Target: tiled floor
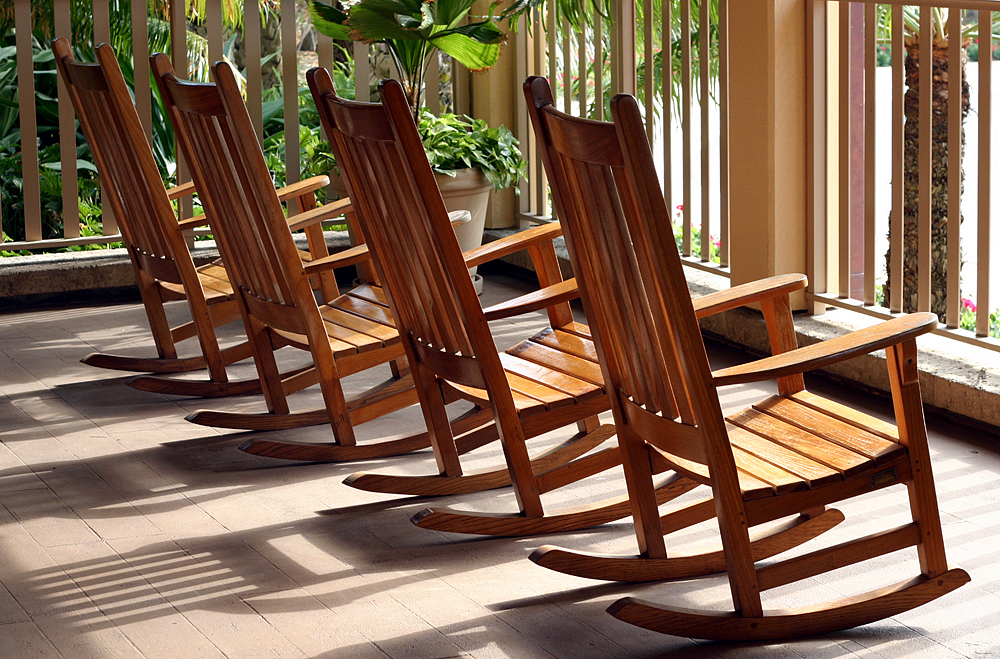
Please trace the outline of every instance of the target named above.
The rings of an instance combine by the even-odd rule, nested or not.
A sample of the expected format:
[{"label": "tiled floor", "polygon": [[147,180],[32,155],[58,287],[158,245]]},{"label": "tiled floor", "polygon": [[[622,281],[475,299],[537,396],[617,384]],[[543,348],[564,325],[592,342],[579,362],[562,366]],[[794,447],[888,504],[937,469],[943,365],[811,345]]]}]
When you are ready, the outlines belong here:
[{"label": "tiled floor", "polygon": [[[593,582],[552,573],[528,562],[527,553],[544,542],[625,554],[636,551],[627,521],[581,533],[529,539],[479,539],[420,530],[407,520],[431,500],[363,493],[340,484],[345,476],[360,469],[433,471],[428,452],[361,464],[290,464],[243,454],[236,448],[247,435],[209,430],[183,421],[185,413],[200,408],[264,409],[260,400],[185,400],[131,390],[120,373],[96,370],[77,361],[92,350],[150,354],[141,306],[121,304],[86,308],[45,309],[0,315],[0,656],[4,659],[138,657],[173,659],[223,657],[561,658],[648,657],[1000,657],[1000,459],[996,437],[932,419],[932,448],[950,560],[971,572],[973,583],[925,607],[876,624],[834,635],[775,645],[722,645],[658,635],[622,624],[603,611],[623,594],[722,609],[729,605],[725,578],[639,586]],[[766,606],[777,608],[838,597],[915,574],[914,552],[909,551],[766,593]],[[875,498],[841,505],[849,520],[819,541],[835,543],[877,520],[906,521],[905,493],[891,489]],[[549,505],[576,504],[622,491],[619,473],[611,472],[552,497]],[[359,428],[361,438],[404,432],[423,423],[413,408]],[[513,495],[500,491],[448,500],[461,507],[513,511]],[[510,344],[544,321],[540,315],[495,327],[499,343]],[[713,542],[713,525],[709,522],[671,537],[683,546]],[[280,433],[295,440],[330,440],[329,426]],[[736,407],[761,392],[735,387],[725,392],[725,405]],[[505,282],[488,281],[486,301],[510,294]],[[386,374],[349,379],[349,393]],[[317,405],[318,392],[301,394],[298,407]],[[887,409],[882,399],[862,398],[879,415]],[[493,448],[478,460],[483,466],[500,458]],[[719,350],[718,360],[739,358]],[[245,364],[233,372],[253,373]]]}]

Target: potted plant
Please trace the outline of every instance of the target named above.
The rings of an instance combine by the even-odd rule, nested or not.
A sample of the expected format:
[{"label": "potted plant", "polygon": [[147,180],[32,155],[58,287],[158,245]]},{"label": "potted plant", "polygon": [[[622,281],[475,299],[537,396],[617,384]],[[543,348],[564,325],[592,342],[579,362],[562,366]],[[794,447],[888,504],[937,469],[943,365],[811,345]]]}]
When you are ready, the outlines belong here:
[{"label": "potted plant", "polygon": [[496,15],[500,2],[490,4],[490,15],[465,22],[476,0],[357,0],[337,3],[336,7],[312,0],[309,7],[314,27],[321,33],[336,39],[384,44],[395,64],[414,118],[417,122],[448,210],[470,210],[474,219],[456,230],[463,251],[481,245],[490,190],[514,186],[526,170],[514,137],[505,127],[490,128],[482,121],[454,115],[435,116],[421,109],[424,77],[429,64],[441,50],[471,70],[484,70],[496,64],[505,35],[496,25],[497,21],[512,17],[538,4],[538,0],[516,0]]}]

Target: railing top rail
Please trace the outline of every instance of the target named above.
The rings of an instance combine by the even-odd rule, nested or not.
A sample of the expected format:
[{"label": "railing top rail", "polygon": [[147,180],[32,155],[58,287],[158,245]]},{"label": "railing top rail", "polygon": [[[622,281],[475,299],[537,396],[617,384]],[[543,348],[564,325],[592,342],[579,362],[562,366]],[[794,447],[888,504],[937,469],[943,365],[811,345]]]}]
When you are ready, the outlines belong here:
[{"label": "railing top rail", "polygon": [[1000,11],[1000,0],[911,0],[904,2],[887,2],[880,0],[825,0],[831,3],[847,2],[861,4],[895,5],[906,6],[973,10]]}]

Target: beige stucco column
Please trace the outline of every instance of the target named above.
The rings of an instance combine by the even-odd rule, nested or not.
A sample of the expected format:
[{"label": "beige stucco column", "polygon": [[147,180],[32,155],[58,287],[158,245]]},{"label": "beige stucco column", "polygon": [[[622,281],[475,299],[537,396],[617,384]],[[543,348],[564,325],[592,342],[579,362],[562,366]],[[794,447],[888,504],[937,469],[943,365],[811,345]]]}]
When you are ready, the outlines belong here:
[{"label": "beige stucco column", "polygon": [[[516,123],[517,103],[524,103],[520,90],[520,81],[515,80],[514,36],[511,34],[496,65],[489,70],[471,73],[471,116],[485,120],[490,127],[506,126],[512,130]],[[486,220],[486,228],[513,227],[516,199],[512,189],[492,193]],[[474,13],[489,13],[489,2],[482,0],[474,8]],[[502,26],[505,32],[511,32]]]},{"label": "beige stucco column", "polygon": [[[730,49],[730,183],[731,215],[730,226],[732,281],[737,284],[787,272],[806,272],[806,153],[805,0],[729,0]],[[804,296],[792,302],[796,308],[805,308]]]}]

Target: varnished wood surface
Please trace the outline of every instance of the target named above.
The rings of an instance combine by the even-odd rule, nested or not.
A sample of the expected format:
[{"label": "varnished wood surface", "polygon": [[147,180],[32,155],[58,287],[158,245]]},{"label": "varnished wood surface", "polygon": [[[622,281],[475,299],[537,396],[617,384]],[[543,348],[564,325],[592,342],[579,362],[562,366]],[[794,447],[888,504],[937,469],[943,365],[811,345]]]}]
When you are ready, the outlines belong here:
[{"label": "varnished wood surface", "polygon": [[[232,278],[239,291],[238,299],[253,351],[267,409],[265,414],[203,411],[187,416],[193,423],[248,430],[276,430],[330,422],[334,437],[333,445],[304,447],[293,442],[246,443],[245,448],[276,458],[335,461],[379,457],[426,447],[430,440],[425,433],[358,447],[352,427],[418,402],[410,375],[404,373],[348,401],[344,394],[340,378],[400,358],[404,355],[388,305],[366,285],[339,296],[330,267],[360,263],[369,256],[363,245],[337,256],[329,256],[318,222],[332,214],[354,213],[349,201],[343,200],[321,207],[300,194],[324,183],[325,179],[309,179],[276,192],[270,184],[260,144],[240,138],[254,132],[231,70],[216,74],[217,85],[187,83],[176,78],[168,60],[162,55],[152,57],[152,67],[185,155]],[[279,374],[273,352],[284,345],[308,351],[315,366],[292,374]],[[292,413],[287,396],[318,381],[326,403],[323,409]],[[291,229],[305,228],[312,257],[306,266],[292,239]],[[287,219],[280,202],[295,198],[302,213]],[[312,288],[317,285],[326,304],[318,306]]]},{"label": "varnished wood surface", "polygon": [[[98,65],[74,62],[66,40],[57,40],[53,46],[61,77],[81,119],[81,125],[101,172],[105,201],[113,209],[129,251],[159,357],[155,358],[120,357],[111,355],[88,355],[83,362],[104,368],[157,373],[176,373],[207,368],[208,379],[199,381],[146,377],[129,382],[141,390],[174,395],[217,397],[261,392],[260,381],[230,381],[225,366],[251,356],[248,343],[221,350],[214,329],[240,317],[228,273],[218,261],[195,269],[182,231],[206,224],[204,216],[179,223],[169,202],[195,192],[193,182],[165,190],[113,51],[107,45],[97,48]],[[315,191],[329,182],[321,175],[279,190],[281,200],[294,200],[303,208],[316,206],[311,200]],[[165,321],[163,301],[186,299],[192,321],[172,328]],[[196,357],[178,359],[175,344],[197,336],[202,354]],[[314,210],[313,215],[328,217],[337,209],[331,206],[322,213]],[[300,224],[313,224],[312,218],[301,217]],[[326,254],[325,242],[321,251],[308,257]]]},{"label": "varnished wood surface", "polygon": [[[934,314],[910,314],[840,337],[798,349],[788,295],[806,285],[804,276],[790,275],[739,287],[705,301],[692,303],[637,102],[632,96],[618,95],[612,101],[613,124],[581,120],[555,110],[546,80],[534,76],[524,83],[525,96],[595,341],[618,429],[641,560],[582,557],[550,548],[535,557],[559,566],[616,576],[612,566],[640,581],[673,565],[663,537],[668,531],[657,508],[651,468],[671,468],[711,487],[722,547],[710,564],[727,572],[733,613],[691,610],[624,598],[608,610],[619,619],[660,632],[716,640],[762,640],[830,632],[892,616],[946,594],[969,580],[965,572],[947,565],[919,391],[915,338],[937,326]],[[821,518],[828,505],[901,483],[907,487],[913,524],[876,532],[759,568],[749,528],[792,515]],[[920,569],[916,578],[885,589],[783,612],[764,611],[761,592],[910,547],[916,546]],[[885,348],[897,429],[806,392],[803,373]],[[697,317],[752,301],[761,304],[773,356],[711,372]],[[723,418],[720,386],[776,379],[779,395]]]},{"label": "varnished wood surface", "polygon": [[695,638],[720,641],[769,641],[787,638],[817,635],[866,624],[901,613],[934,600],[969,582],[969,575],[961,568],[953,568],[935,578],[921,576],[866,593],[864,596],[833,601],[824,607],[804,607],[797,609],[766,611],[760,616],[744,616],[723,612],[706,612],[660,605],[634,598],[625,598],[612,605],[607,611],[620,620],[656,631]]},{"label": "varnished wood surface", "polygon": [[[577,295],[575,281],[563,282],[551,241],[562,232],[558,225],[540,226],[462,254],[399,87],[390,81],[379,86],[384,106],[346,101],[337,96],[327,71],[315,68],[306,74],[326,132],[341,168],[403,340],[434,449],[438,476],[419,477],[385,474],[355,474],[345,481],[356,488],[429,495],[493,487],[508,479],[514,486],[519,512],[501,523],[492,515],[441,513],[422,518],[429,527],[444,515],[450,531],[481,533],[488,527],[505,534],[549,528],[573,528],[627,515],[627,501],[621,500],[563,516],[544,509],[540,494],[619,464],[616,450],[566,465],[607,438],[602,428],[573,437],[566,445],[541,458],[529,455],[526,440],[569,423],[597,428],[596,414],[607,409],[608,401],[586,327],[576,326],[568,302]],[[466,474],[461,462],[458,442],[444,422],[444,394],[460,397],[492,411],[507,462],[507,475],[498,470]],[[526,247],[544,289],[484,312],[466,275],[469,267]],[[499,355],[486,321],[545,308],[551,324],[569,326],[566,351],[557,342],[534,343],[529,339]],[[541,479],[537,473],[563,467]]]}]

